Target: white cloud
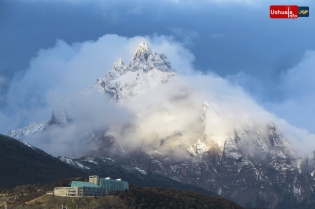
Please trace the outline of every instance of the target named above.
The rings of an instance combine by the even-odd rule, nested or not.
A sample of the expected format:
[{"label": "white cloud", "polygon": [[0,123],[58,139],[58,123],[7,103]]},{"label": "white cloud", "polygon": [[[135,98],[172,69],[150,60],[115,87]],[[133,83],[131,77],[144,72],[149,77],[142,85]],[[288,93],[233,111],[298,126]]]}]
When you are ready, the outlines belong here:
[{"label": "white cloud", "polygon": [[[153,50],[160,52],[167,52],[168,59],[172,62],[173,69],[181,69],[181,74],[191,74],[193,69],[192,62],[194,58],[192,54],[178,43],[171,38],[163,36],[124,38],[116,35],[106,35],[95,41],[87,41],[80,43],[75,43],[70,45],[59,39],[55,46],[51,48],[39,51],[36,57],[31,60],[30,65],[26,72],[23,74],[16,76],[10,84],[6,98],[6,107],[1,109],[1,127],[1,132],[5,133],[10,129],[19,128],[26,125],[31,122],[37,122],[49,119],[53,109],[58,108],[61,103],[65,103],[76,95],[79,90],[83,90],[95,84],[97,78],[103,77],[112,66],[115,61],[121,57],[125,62],[129,62],[136,48],[140,42],[148,42]],[[101,127],[107,126],[108,116],[103,122],[100,118],[102,114],[98,115],[92,114],[96,110],[103,110],[98,106],[102,103],[93,106],[100,99],[90,99],[94,103],[90,104],[79,102],[82,106],[86,106],[88,112],[80,111],[83,118],[77,119],[80,121],[86,120],[91,124],[98,124],[98,122],[93,122],[97,117]],[[75,130],[87,130],[92,127],[85,125],[83,129],[78,128],[71,126],[69,130],[65,129],[65,133],[71,133],[59,138],[65,141],[72,140],[74,134],[79,134]],[[53,145],[58,147],[57,140],[50,143],[40,143],[37,136],[37,140],[33,139],[34,145],[38,145],[46,151],[52,150]],[[104,102],[104,106],[114,113],[124,111],[115,111],[115,107]],[[129,118],[127,112],[123,118]],[[91,116],[85,119],[82,115]],[[73,136],[69,140],[66,136]],[[116,118],[113,115],[108,118]],[[53,134],[53,138],[58,137]]]},{"label": "white cloud", "polygon": [[[164,147],[159,144],[176,143],[178,130],[186,134],[181,140],[192,142],[203,133],[214,139],[224,139],[233,133],[235,126],[250,123],[261,125],[272,121],[276,123],[287,138],[303,154],[315,149],[310,144],[315,137],[307,132],[292,126],[266,111],[249,96],[240,86],[232,84],[227,80],[213,74],[203,75],[198,75],[193,67],[194,56],[186,49],[172,38],[164,36],[140,37],[127,38],[116,35],[106,35],[95,41],[87,41],[70,45],[59,39],[53,48],[39,51],[36,57],[32,60],[28,69],[25,74],[15,78],[11,83],[6,100],[8,106],[0,112],[1,124],[6,124],[2,129],[16,128],[29,122],[47,120],[53,109],[66,102],[71,97],[76,105],[72,110],[76,122],[69,126],[62,129],[51,128],[49,132],[43,133],[35,137],[27,138],[30,143],[56,155],[71,154],[75,148],[82,153],[88,148],[82,136],[91,130],[111,127],[121,143],[126,143],[132,146],[150,145],[152,150],[157,147],[163,151]],[[112,103],[103,97],[90,95],[76,96],[78,90],[83,90],[94,84],[97,78],[103,77],[115,61],[121,56],[127,64],[140,42],[148,42],[153,51],[166,54],[173,67],[182,77],[130,100],[124,107]],[[314,53],[308,52],[304,61],[300,65],[288,72],[284,84],[284,88],[289,89],[298,99],[302,93],[308,96],[315,93],[308,88],[314,87],[309,76],[313,75]],[[204,101],[208,101],[210,108],[208,114],[209,120],[203,122],[199,119],[203,113],[201,109]],[[152,111],[149,107],[154,107],[158,111],[148,114],[138,115],[138,109]],[[125,123],[132,124],[134,129],[126,130],[121,127]]]},{"label": "white cloud", "polygon": [[314,92],[315,86],[314,78],[315,76],[315,51],[307,51],[304,56],[303,60],[295,67],[289,70],[283,78],[284,84],[284,88],[290,92],[288,93],[297,98],[307,95],[312,96],[310,95],[315,95],[315,90]]},{"label": "white cloud", "polygon": [[72,98],[70,102],[62,105],[62,111],[65,111],[69,117],[69,114],[74,122],[68,125],[60,126],[55,126],[53,125],[49,127],[44,131],[39,133],[34,136],[29,136],[22,138],[27,142],[56,156],[65,156],[78,158],[84,155],[88,155],[91,147],[91,139],[88,137],[92,134],[98,134],[102,135],[104,130],[111,126],[116,126],[118,127],[123,126],[133,119],[133,115],[126,109],[121,107],[109,99],[106,95],[102,95],[97,93],[91,94],[80,94]]},{"label": "white cloud", "polygon": [[269,103],[266,107],[281,117],[284,118],[292,124],[304,128],[313,133],[315,133],[315,128],[313,125],[313,120],[315,113],[315,84],[314,80],[315,76],[315,51],[307,51],[302,61],[297,65],[291,69],[288,70],[282,77],[282,83],[278,86],[282,94],[283,100],[279,102],[273,103]]},{"label": "white cloud", "polygon": [[[88,41],[81,43],[68,44],[59,39],[54,47],[46,50],[40,50],[35,58],[33,58],[27,71],[21,78],[17,78],[12,81],[7,96],[8,110],[14,110],[15,114],[20,110],[27,119],[25,122],[30,122],[29,116],[34,120],[44,120],[48,115],[50,110],[44,107],[51,107],[52,103],[57,100],[69,98],[79,90],[83,90],[95,83],[97,78],[103,77],[112,66],[112,65],[120,56],[126,63],[130,60],[138,44],[143,41],[148,41],[154,50],[167,52],[169,58],[172,62],[173,67],[177,69],[182,69],[182,72],[189,73],[192,69],[191,61],[195,58],[188,51],[179,44],[172,41],[170,38],[162,36],[154,36],[151,40],[147,37],[141,37],[127,38],[114,35],[106,35],[95,41]],[[37,113],[43,111],[42,115]],[[181,61],[183,57],[185,61]]]}]

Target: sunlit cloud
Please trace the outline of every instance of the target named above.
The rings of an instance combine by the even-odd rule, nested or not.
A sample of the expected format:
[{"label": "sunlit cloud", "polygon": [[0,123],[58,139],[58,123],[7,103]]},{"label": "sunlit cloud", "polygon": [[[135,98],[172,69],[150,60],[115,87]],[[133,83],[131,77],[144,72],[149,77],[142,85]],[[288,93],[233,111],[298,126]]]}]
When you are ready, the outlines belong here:
[{"label": "sunlit cloud", "polygon": [[[226,137],[233,135],[235,127],[250,124],[254,127],[259,127],[271,122],[275,123],[293,146],[303,155],[315,149],[309,144],[314,140],[314,136],[305,130],[293,126],[284,120],[267,111],[262,107],[241,87],[217,75],[210,73],[201,76],[193,67],[194,55],[180,43],[167,36],[138,37],[128,38],[116,35],[105,35],[97,40],[71,44],[59,40],[54,47],[39,51],[36,57],[32,59],[29,67],[25,74],[15,78],[11,84],[6,99],[8,107],[0,112],[1,116],[1,123],[7,125],[0,128],[7,130],[23,126],[32,121],[37,122],[48,120],[52,112],[62,106],[72,117],[74,122],[68,126],[58,128],[54,126],[38,135],[25,138],[29,143],[55,155],[72,155],[74,149],[80,150],[79,155],[87,152],[89,148],[83,136],[94,130],[109,130],[119,143],[130,148],[145,146],[148,151],[157,150],[164,153],[167,145],[175,146],[180,142],[187,146],[195,142],[201,135],[205,135],[210,139],[216,141],[222,149]],[[98,94],[84,94],[80,96],[78,90],[84,90],[95,84],[97,78],[101,78],[112,68],[112,64],[121,57],[127,64],[140,42],[148,42],[154,52],[165,53],[178,75],[167,83],[119,104],[113,103],[107,96]],[[313,86],[311,82],[297,83],[298,79],[306,81],[312,72],[313,60],[313,52],[308,52],[305,59],[295,68],[289,71],[283,83],[283,88],[288,89],[293,93],[296,85],[304,85],[308,88]],[[125,123],[132,128],[126,129]],[[314,91],[308,91],[312,95]]]}]

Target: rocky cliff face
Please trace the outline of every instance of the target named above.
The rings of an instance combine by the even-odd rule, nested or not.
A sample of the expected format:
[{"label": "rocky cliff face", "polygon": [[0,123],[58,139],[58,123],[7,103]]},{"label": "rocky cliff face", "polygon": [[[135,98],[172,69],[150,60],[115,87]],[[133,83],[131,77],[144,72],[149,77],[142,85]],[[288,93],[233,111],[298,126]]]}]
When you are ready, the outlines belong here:
[{"label": "rocky cliff face", "polygon": [[[314,197],[315,179],[313,165],[314,167],[314,157],[302,158],[292,149],[281,135],[274,125],[268,124],[257,133],[251,133],[251,130],[245,130],[237,127],[234,135],[226,139],[223,152],[217,144],[208,140],[204,137],[200,137],[196,142],[187,149],[187,158],[183,159],[177,160],[169,154],[162,154],[158,152],[149,152],[139,149],[122,156],[123,150],[113,143],[114,138],[106,137],[102,138],[102,144],[98,147],[97,152],[93,152],[95,156],[104,156],[113,158],[120,162],[136,167],[163,175],[182,182],[199,186],[228,198],[246,207],[252,207],[281,208],[281,204],[284,202],[296,203],[306,201],[310,201]],[[246,137],[251,136],[252,141],[248,142]]]},{"label": "rocky cliff face", "polygon": [[[220,117],[208,101],[200,102],[199,110],[190,110],[201,114],[194,126],[198,130],[196,134],[187,136],[188,130],[181,130],[175,129],[171,132],[151,137],[158,137],[154,144],[147,138],[135,148],[128,152],[128,144],[121,144],[110,127],[89,133],[87,139],[91,141],[90,155],[96,157],[108,157],[141,170],[152,171],[182,182],[196,185],[208,190],[219,194],[247,207],[259,207],[276,208],[287,202],[294,204],[301,202],[312,202],[314,197],[315,181],[315,152],[311,153],[307,158],[302,158],[281,135],[281,131],[272,123],[260,124],[240,124],[229,132],[221,132],[213,126],[214,120]],[[87,94],[93,92],[109,95],[117,103],[127,106],[128,100],[166,83],[178,76],[172,68],[165,55],[152,52],[146,43],[141,43],[135,53],[129,64],[125,65],[121,59],[114,63],[113,68],[102,78],[97,80],[96,84],[80,94]],[[48,127],[54,125],[65,126],[73,121],[61,111],[53,114],[51,119],[43,123],[33,124],[21,129],[9,131],[8,135],[18,138],[44,131]],[[167,106],[159,107],[148,105],[147,109],[137,110],[136,116],[144,125],[148,120],[157,116],[163,116],[163,121],[169,121],[185,113],[172,114]],[[59,158],[63,161],[75,166],[75,162]],[[140,127],[132,126],[126,128],[137,130]],[[181,99],[174,100],[180,105]],[[154,149],[158,146],[163,149]],[[186,93],[181,97],[187,97]],[[189,108],[189,104],[183,104]],[[216,134],[212,134],[215,129]]]}]

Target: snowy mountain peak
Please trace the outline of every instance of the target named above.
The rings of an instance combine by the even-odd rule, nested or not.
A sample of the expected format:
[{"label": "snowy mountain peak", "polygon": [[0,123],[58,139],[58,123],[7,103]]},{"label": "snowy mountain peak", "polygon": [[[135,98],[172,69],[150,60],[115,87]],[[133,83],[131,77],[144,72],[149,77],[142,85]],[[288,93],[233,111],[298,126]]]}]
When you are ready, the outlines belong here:
[{"label": "snowy mountain peak", "polygon": [[129,64],[126,66],[120,57],[114,64],[112,69],[106,74],[104,78],[98,79],[96,85],[89,89],[92,90],[96,90],[99,92],[109,94],[113,98],[117,100],[123,99],[128,97],[132,97],[145,92],[147,90],[153,88],[158,85],[166,82],[172,77],[176,75],[176,74],[172,68],[170,62],[167,61],[167,57],[163,54],[159,54],[155,52],[152,52],[147,43],[140,43],[136,51]]},{"label": "snowy mountain peak", "polygon": [[143,42],[141,43],[140,43],[132,59],[132,61],[142,62],[146,62],[148,59],[148,58],[152,53],[152,52],[148,44]]},{"label": "snowy mountain peak", "polygon": [[147,43],[140,43],[135,53],[128,66],[129,71],[135,71],[142,70],[145,72],[149,72],[150,70],[157,69],[161,71],[165,71],[170,72],[174,71],[171,66],[170,62],[167,61],[167,57],[163,54],[159,54],[155,52],[152,52]]},{"label": "snowy mountain peak", "polygon": [[127,70],[127,66],[123,64],[125,63],[123,62],[122,58],[120,58],[114,63],[113,67],[113,71],[114,70],[120,73],[125,71]]}]

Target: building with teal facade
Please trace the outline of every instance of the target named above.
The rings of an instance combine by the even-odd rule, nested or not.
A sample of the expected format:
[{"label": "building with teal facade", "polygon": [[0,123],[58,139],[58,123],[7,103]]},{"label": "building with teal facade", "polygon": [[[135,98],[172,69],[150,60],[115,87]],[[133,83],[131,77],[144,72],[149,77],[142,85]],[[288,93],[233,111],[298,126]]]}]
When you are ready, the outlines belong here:
[{"label": "building with teal facade", "polygon": [[71,183],[71,187],[73,188],[77,187],[78,188],[78,192],[77,196],[101,196],[105,195],[105,191],[102,190],[99,186],[89,182],[77,181],[72,181]]},{"label": "building with teal facade", "polygon": [[100,178],[99,181],[99,186],[103,189],[109,193],[107,194],[114,194],[121,193],[121,192],[129,189],[129,185],[128,182],[124,181],[123,181],[120,179],[118,179],[114,180],[108,177],[106,178]]},{"label": "building with teal facade", "polygon": [[129,185],[128,182],[118,179],[114,180],[109,177],[105,178],[99,178],[99,176],[95,175],[93,176],[89,176],[89,182],[79,181],[72,181],[70,187],[55,187],[54,190],[54,195],[59,196],[102,196],[112,194],[118,194],[123,192],[129,189]]}]

